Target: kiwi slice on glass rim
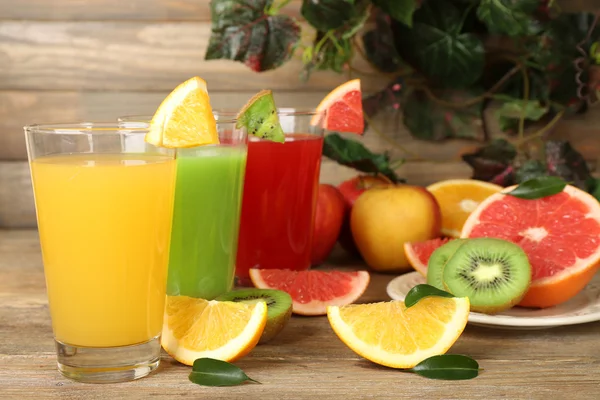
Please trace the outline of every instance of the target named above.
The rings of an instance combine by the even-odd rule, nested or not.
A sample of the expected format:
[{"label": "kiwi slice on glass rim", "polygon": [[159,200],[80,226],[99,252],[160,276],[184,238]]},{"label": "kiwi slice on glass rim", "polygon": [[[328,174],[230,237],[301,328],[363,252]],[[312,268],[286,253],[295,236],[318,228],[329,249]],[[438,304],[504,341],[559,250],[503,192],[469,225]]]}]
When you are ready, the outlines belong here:
[{"label": "kiwi slice on glass rim", "polygon": [[263,344],[273,339],[285,326],[289,320],[292,314],[292,299],[290,295],[284,291],[273,289],[265,289],[249,288],[230,291],[219,296],[214,300],[240,302],[251,304],[261,301],[265,301],[267,305],[267,322],[260,339],[259,343]]},{"label": "kiwi slice on glass rim", "polygon": [[468,239],[462,243],[446,263],[443,269],[442,279],[445,290],[458,297],[468,297],[471,305],[471,310],[488,314],[494,314],[510,308],[518,303],[526,294],[532,279],[531,265],[525,252],[516,244],[499,238],[476,238]]},{"label": "kiwi slice on glass rim", "polygon": [[280,124],[272,93],[270,90],[262,90],[251,98],[239,112],[237,116],[236,128],[240,128],[245,127],[250,135],[263,139],[281,143],[285,142],[285,136]]}]

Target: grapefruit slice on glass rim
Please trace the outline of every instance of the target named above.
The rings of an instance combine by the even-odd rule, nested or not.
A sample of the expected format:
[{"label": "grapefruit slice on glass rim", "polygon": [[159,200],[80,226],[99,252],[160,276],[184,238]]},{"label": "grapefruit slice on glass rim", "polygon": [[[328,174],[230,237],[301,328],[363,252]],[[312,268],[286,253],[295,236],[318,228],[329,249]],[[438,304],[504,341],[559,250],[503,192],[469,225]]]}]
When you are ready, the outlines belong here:
[{"label": "grapefruit slice on glass rim", "polygon": [[[589,194],[568,184],[561,193],[533,200],[522,199],[503,193],[494,194],[482,202],[466,221],[461,234],[462,238],[487,237],[495,237],[511,241],[521,246],[527,255],[532,267],[532,280],[529,290],[518,305],[527,307],[544,308],[563,303],[575,296],[590,282],[600,265],[600,203]],[[512,190],[514,186],[506,189]]]},{"label": "grapefruit slice on glass rim", "polygon": [[437,238],[419,242],[408,242],[404,243],[404,248],[405,254],[411,266],[424,277],[426,278],[429,258],[434,251],[449,241],[454,239],[448,238]]},{"label": "grapefruit slice on glass rim", "polygon": [[292,312],[296,314],[313,316],[314,315],[326,315],[328,306],[344,306],[355,302],[365,291],[371,278],[367,271],[355,271],[349,272],[332,270],[328,271],[315,270],[297,271],[286,269],[262,269],[250,268],[250,277],[255,287],[262,289],[277,289],[287,292],[293,299]]},{"label": "grapefruit slice on glass rim", "polygon": [[311,125],[315,126],[321,124],[322,128],[326,130],[347,133],[353,133],[361,135],[364,133],[364,122],[362,102],[362,94],[361,90],[360,79],[353,79],[340,85],[330,92],[319,104],[316,109],[316,113],[311,120]]}]

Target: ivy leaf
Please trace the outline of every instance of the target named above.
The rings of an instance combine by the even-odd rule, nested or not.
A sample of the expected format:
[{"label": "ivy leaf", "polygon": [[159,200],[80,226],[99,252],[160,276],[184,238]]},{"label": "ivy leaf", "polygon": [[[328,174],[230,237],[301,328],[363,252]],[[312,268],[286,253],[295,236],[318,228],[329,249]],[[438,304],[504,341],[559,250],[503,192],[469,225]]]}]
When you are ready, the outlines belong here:
[{"label": "ivy leaf", "polygon": [[[478,102],[468,107],[458,108],[448,107],[433,100],[422,91],[412,90],[402,100],[403,117],[404,123],[414,137],[420,139],[434,141],[452,138],[473,139],[484,139],[483,122],[483,102]],[[449,90],[438,94],[439,99],[449,103],[458,103],[473,99],[477,93],[464,91],[453,91]]]},{"label": "ivy leaf", "polygon": [[362,37],[365,52],[368,60],[382,72],[392,73],[398,70],[403,63],[395,47],[393,32],[391,28],[391,21],[390,16],[383,12],[379,11],[376,16],[374,29],[367,31]]},{"label": "ivy leaf", "polygon": [[363,111],[368,117],[372,118],[382,110],[393,109],[397,110],[400,109],[400,104],[404,86],[404,82],[402,78],[397,78],[389,84],[382,90],[371,95],[363,99]]},{"label": "ivy leaf", "polygon": [[211,0],[210,5],[212,23],[211,28],[211,35],[205,56],[205,60],[228,59],[242,62],[256,72],[275,69],[291,58],[295,46],[300,38],[300,28],[290,17],[282,15],[269,15],[266,10],[271,6],[272,0]]},{"label": "ivy leaf", "polygon": [[548,175],[547,168],[545,164],[538,160],[527,160],[521,167],[517,169],[515,173],[515,177],[516,183],[521,183],[528,180]]},{"label": "ivy leaf", "polygon": [[445,291],[439,289],[433,286],[426,284],[419,284],[410,289],[406,296],[404,301],[407,308],[408,308],[414,305],[420,300],[425,297],[430,296],[434,296],[451,298],[455,296]]},{"label": "ivy leaf", "polygon": [[413,15],[417,7],[417,0],[373,0],[373,4],[374,4],[383,10],[386,14],[410,27],[412,26]]},{"label": "ivy leaf", "polygon": [[367,173],[379,173],[385,176],[395,183],[402,181],[390,166],[389,156],[386,154],[376,154],[367,149],[362,143],[354,140],[345,139],[337,133],[331,133],[324,138],[323,155],[332,160],[342,165]]},{"label": "ivy leaf", "polygon": [[208,386],[232,386],[241,384],[247,382],[261,383],[249,377],[238,367],[225,361],[209,358],[199,358],[194,361],[192,371],[189,376],[190,381],[199,385]]},{"label": "ivy leaf", "polygon": [[459,355],[444,354],[430,357],[424,360],[408,371],[413,372],[425,377],[433,379],[452,380],[462,380],[471,379],[477,377],[479,372],[479,364],[473,359],[467,356]]},{"label": "ivy leaf", "polygon": [[460,11],[450,0],[439,0],[434,3],[426,2],[414,13],[412,29],[401,24],[395,24],[395,36],[397,48],[401,57],[430,80],[443,87],[464,88],[468,87],[478,80],[483,72],[485,54],[483,43],[475,34],[462,32],[464,15],[468,10]]},{"label": "ivy leaf", "polygon": [[554,176],[543,176],[535,178],[523,182],[514,189],[506,194],[523,199],[537,199],[553,195],[562,192],[567,184],[562,178]]},{"label": "ivy leaf", "polygon": [[495,139],[487,145],[471,153],[463,154],[461,158],[473,168],[473,174],[472,178],[495,183],[504,186],[508,186],[514,184],[514,171],[512,164],[517,154],[515,147],[510,143],[503,139]]},{"label": "ivy leaf", "polygon": [[545,144],[546,162],[548,171],[550,175],[558,176],[569,182],[573,185],[585,190],[587,189],[587,181],[592,177],[586,161],[582,155],[574,149],[568,141],[547,141]]},{"label": "ivy leaf", "polygon": [[319,31],[324,32],[337,29],[343,26],[348,21],[357,17],[358,8],[349,0],[321,0],[317,1],[311,0],[303,0],[301,8],[301,14],[311,25]]},{"label": "ivy leaf", "polygon": [[477,16],[487,26],[490,33],[511,36],[519,36],[534,35],[541,30],[541,25],[532,17],[540,4],[540,0],[482,0],[477,10]]},{"label": "ivy leaf", "polygon": [[549,107],[542,105],[539,100],[531,100],[527,101],[520,99],[513,99],[504,102],[500,108],[496,110],[495,115],[499,120],[500,126],[503,131],[512,130],[517,126],[522,112],[524,112],[525,120],[537,121],[549,112]]}]

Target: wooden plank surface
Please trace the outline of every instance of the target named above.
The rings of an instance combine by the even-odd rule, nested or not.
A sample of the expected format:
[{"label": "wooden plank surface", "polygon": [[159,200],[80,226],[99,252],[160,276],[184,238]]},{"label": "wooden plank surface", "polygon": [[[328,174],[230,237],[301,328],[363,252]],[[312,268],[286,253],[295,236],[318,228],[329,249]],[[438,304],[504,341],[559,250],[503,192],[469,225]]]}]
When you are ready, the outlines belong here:
[{"label": "wooden plank surface", "polygon": [[[113,22],[56,22],[0,21],[0,60],[3,72],[0,76],[0,89],[45,90],[63,90],[170,91],[179,83],[195,75],[200,75],[206,80],[211,91],[233,90],[240,91],[268,88],[276,90],[329,90],[347,80],[347,75],[328,72],[315,74],[304,84],[299,78],[302,67],[299,53],[287,65],[273,71],[255,73],[241,63],[228,60],[204,60],[210,34],[210,24],[205,22]],[[389,80],[379,74],[364,77],[363,86],[366,91],[382,88]],[[357,66],[364,70],[369,68],[367,63],[357,58]]]},{"label": "wooden plank surface", "polygon": [[[281,334],[271,342],[257,347],[236,364],[263,384],[220,388],[201,387],[188,382],[190,368],[179,364],[163,353],[161,366],[155,374],[132,383],[99,385],[81,384],[63,378],[57,371],[37,231],[0,231],[0,398],[73,399],[171,399],[175,397],[222,399],[355,399],[507,399],[516,400],[559,399],[597,399],[600,382],[600,348],[598,344],[599,322],[541,330],[508,330],[479,327],[470,324],[449,352],[469,355],[478,361],[483,370],[479,377],[468,381],[436,381],[376,365],[361,358],[350,350],[334,335],[325,317],[293,317]],[[394,275],[373,274],[368,289],[358,302],[364,303],[389,300],[384,288]],[[344,269],[364,269],[363,265],[350,263],[339,253],[330,259],[333,266]]]},{"label": "wooden plank surface", "polygon": [[[52,1],[44,0],[0,0],[0,14],[4,19],[19,20],[127,20],[153,20],[192,21],[210,21],[209,0],[129,0],[125,2],[118,0],[56,0]],[[590,11],[600,10],[600,0],[558,0],[557,2],[563,11],[574,12],[583,10]],[[301,0],[292,0],[284,9],[285,14],[300,17],[299,11]]]},{"label": "wooden plank surface", "polygon": [[[129,0],[125,1],[119,0],[56,0],[52,1],[44,0],[0,0],[0,15],[3,19],[20,20],[86,20],[90,21],[101,20],[131,20],[210,21],[210,0]],[[300,17],[300,11],[301,0],[292,0],[282,11],[289,16]]]}]

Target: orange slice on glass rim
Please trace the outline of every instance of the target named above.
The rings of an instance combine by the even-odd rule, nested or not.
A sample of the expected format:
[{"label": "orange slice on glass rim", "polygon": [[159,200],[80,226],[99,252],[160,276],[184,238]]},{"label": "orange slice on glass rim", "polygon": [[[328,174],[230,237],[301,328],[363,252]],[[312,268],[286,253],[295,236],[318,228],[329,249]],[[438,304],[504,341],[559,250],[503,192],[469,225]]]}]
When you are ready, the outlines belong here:
[{"label": "orange slice on glass rim", "polygon": [[150,123],[149,130],[145,138],[146,142],[159,147],[174,148],[186,148],[219,143],[219,137],[205,81],[198,77],[194,77],[177,86],[162,102],[156,111]]}]

